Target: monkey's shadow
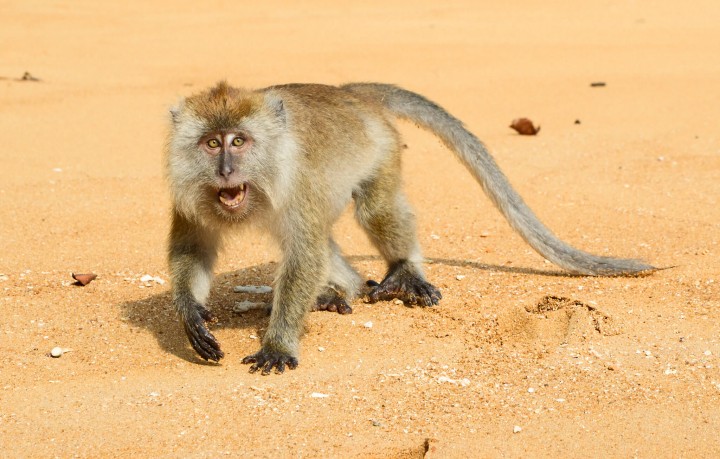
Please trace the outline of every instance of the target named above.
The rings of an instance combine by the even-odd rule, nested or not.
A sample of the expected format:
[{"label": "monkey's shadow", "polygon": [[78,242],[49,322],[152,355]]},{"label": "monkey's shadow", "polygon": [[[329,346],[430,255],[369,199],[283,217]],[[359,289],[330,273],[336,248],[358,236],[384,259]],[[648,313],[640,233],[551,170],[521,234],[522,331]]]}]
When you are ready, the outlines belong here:
[{"label": "monkey's shadow", "polygon": [[[234,304],[243,300],[271,303],[272,294],[247,295],[232,292],[235,285],[271,285],[276,263],[266,263],[220,274],[215,277],[206,305],[217,318],[217,323],[210,326],[210,331],[227,328],[247,329],[259,331],[267,325],[268,317],[267,312],[262,309],[248,311],[240,314],[232,311]],[[147,330],[152,333],[163,350],[191,363],[214,365],[201,359],[190,345],[173,305],[170,290],[165,291],[139,300],[126,302],[121,304],[123,320],[136,327]]]},{"label": "monkey's shadow", "polygon": [[[239,313],[233,312],[233,305],[243,300],[272,303],[272,294],[251,295],[234,293],[233,287],[239,285],[271,285],[277,263],[266,263],[220,274],[215,277],[207,304],[218,320],[211,328],[211,332],[216,329],[233,328],[254,330],[260,336],[268,321],[267,310],[260,309]],[[123,320],[136,327],[147,330],[152,333],[163,350],[191,363],[214,365],[201,359],[191,347],[172,304],[170,291],[165,291],[143,299],[121,304]],[[427,261],[436,264],[464,267],[487,271],[534,275],[567,277],[572,275],[561,271],[541,270],[527,268],[492,265],[482,263],[449,259],[432,258]],[[348,256],[349,262],[383,262],[379,256]]]}]

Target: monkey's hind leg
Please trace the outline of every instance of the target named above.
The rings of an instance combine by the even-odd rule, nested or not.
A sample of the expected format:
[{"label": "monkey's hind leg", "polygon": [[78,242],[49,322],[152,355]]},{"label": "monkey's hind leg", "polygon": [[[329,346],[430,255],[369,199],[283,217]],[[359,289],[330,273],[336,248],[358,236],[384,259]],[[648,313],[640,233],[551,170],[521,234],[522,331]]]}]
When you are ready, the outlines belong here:
[{"label": "monkey's hind leg", "polygon": [[367,298],[372,303],[384,300],[400,299],[407,305],[430,306],[438,304],[442,296],[439,290],[425,279],[421,265],[422,258],[415,232],[415,218],[401,190],[399,152],[396,152],[379,170],[377,175],[371,180],[363,183],[354,193],[356,208],[356,218],[365,229],[374,245],[378,248],[388,264],[388,272],[380,284],[373,282],[368,283],[372,288]]},{"label": "monkey's hind leg", "polygon": [[331,237],[329,246],[331,250],[330,265],[327,285],[317,298],[315,303],[312,308],[313,311],[323,311],[336,312],[340,314],[348,314],[352,313],[352,309],[348,303],[356,297],[361,281],[360,276],[342,255],[339,247]]}]

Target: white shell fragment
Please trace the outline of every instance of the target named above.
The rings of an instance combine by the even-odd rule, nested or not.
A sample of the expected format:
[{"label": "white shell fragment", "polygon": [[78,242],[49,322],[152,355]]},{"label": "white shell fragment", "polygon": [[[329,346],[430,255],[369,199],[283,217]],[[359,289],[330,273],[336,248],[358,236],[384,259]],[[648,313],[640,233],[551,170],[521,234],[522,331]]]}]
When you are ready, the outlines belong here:
[{"label": "white shell fragment", "polygon": [[232,290],[236,293],[264,294],[272,292],[272,287],[268,286],[240,285],[242,286],[235,286]]},{"label": "white shell fragment", "polygon": [[516,425],[516,426],[513,427],[513,433],[518,433],[522,431],[522,428],[521,427]]},{"label": "white shell fragment", "polygon": [[261,309],[265,307],[267,303],[246,301],[242,301],[235,304],[233,308],[233,312],[239,313],[243,313],[252,310],[257,309]]},{"label": "white shell fragment", "polygon": [[447,383],[459,385],[463,387],[465,387],[469,386],[471,382],[468,378],[464,378],[457,380],[448,377],[443,375],[438,377],[437,380],[440,383]]},{"label": "white shell fragment", "polygon": [[55,346],[48,354],[45,355],[55,358],[58,358],[67,353],[73,351],[73,349],[69,348],[63,348]]},{"label": "white shell fragment", "polygon": [[327,394],[317,392],[313,392],[311,395],[312,398],[326,398],[330,396]]},{"label": "white shell fragment", "polygon": [[362,325],[366,328],[372,328],[373,326],[373,322],[371,321],[369,321],[365,323]]},{"label": "white shell fragment", "polygon": [[161,278],[156,276],[152,276],[148,274],[144,275],[139,280],[144,283],[154,282],[160,285],[163,285],[166,281]]}]

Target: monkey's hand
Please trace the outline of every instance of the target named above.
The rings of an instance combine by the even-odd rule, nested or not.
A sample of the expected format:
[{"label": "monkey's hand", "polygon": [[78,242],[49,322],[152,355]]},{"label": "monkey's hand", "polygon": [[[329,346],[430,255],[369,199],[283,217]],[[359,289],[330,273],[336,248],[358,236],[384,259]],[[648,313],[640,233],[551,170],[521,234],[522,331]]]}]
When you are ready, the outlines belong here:
[{"label": "monkey's hand", "polygon": [[267,346],[263,346],[261,350],[254,354],[245,357],[242,361],[243,364],[254,364],[249,368],[250,373],[254,373],[261,369],[261,375],[269,375],[275,367],[275,373],[280,374],[284,372],[286,366],[294,370],[298,365],[298,359],[290,354],[280,351],[272,349]]},{"label": "monkey's hand", "polygon": [[380,301],[398,299],[402,300],[406,305],[426,307],[437,305],[442,297],[441,291],[425,280],[406,265],[399,265],[390,272],[380,284],[371,280],[366,283],[372,288],[368,295],[368,302],[373,303]]},{"label": "monkey's hand", "polygon": [[208,309],[197,303],[185,319],[184,324],[185,331],[193,348],[203,359],[217,362],[224,357],[224,352],[220,349],[220,345],[216,339],[209,331],[206,324],[216,321],[215,317]]}]

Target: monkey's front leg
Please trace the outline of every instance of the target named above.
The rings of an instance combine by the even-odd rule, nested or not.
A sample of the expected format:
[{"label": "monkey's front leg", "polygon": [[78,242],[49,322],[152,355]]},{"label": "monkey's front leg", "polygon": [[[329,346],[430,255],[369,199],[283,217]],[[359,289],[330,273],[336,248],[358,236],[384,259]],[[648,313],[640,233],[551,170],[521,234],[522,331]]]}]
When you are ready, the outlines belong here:
[{"label": "monkey's front leg", "polygon": [[260,370],[263,375],[268,375],[274,368],[277,373],[283,373],[286,366],[293,370],[297,367],[299,344],[304,325],[304,318],[312,303],[316,300],[321,284],[325,281],[329,255],[326,238],[315,238],[315,242],[308,238],[300,238],[297,232],[293,235],[293,240],[283,248],[285,256],[279,269],[276,281],[276,289],[268,328],[264,336],[261,350],[244,358],[241,363],[251,364],[250,373]]},{"label": "monkey's front leg", "polygon": [[172,293],[173,301],[192,347],[205,360],[219,361],[224,355],[217,340],[208,330],[207,323],[211,323],[216,319],[204,305],[210,290],[212,271],[217,255],[219,236],[216,232],[189,221],[174,210],[172,220],[168,251],[169,263],[172,280]]}]

